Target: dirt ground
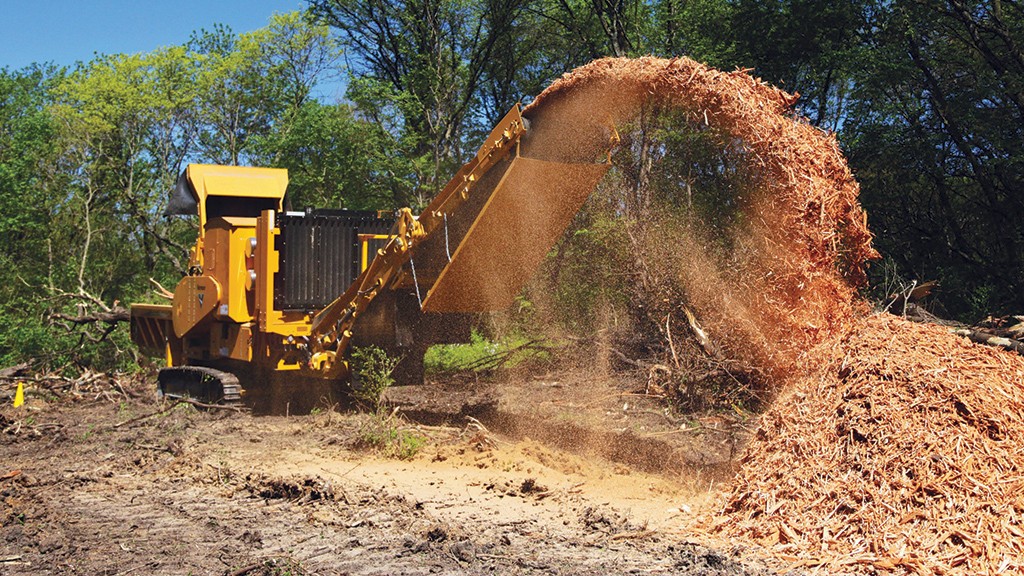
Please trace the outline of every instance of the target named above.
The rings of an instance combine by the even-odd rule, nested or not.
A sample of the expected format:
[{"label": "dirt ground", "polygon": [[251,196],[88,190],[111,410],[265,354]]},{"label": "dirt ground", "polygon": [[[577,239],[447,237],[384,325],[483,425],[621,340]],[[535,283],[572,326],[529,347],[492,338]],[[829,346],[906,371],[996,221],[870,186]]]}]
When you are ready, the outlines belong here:
[{"label": "dirt ground", "polygon": [[745,549],[724,542],[708,549],[685,536],[688,520],[717,503],[717,486],[725,486],[747,432],[742,419],[713,416],[681,418],[635,390],[635,383],[593,378],[578,371],[540,375],[501,384],[466,381],[393,391],[392,403],[409,416],[408,427],[428,440],[410,460],[388,459],[357,445],[372,418],[364,414],[323,409],[307,415],[256,416],[226,410],[204,411],[160,401],[145,382],[56,393],[29,385],[27,405],[15,410],[5,398],[0,413],[0,574],[491,574],[769,574],[778,570],[747,558]]}]

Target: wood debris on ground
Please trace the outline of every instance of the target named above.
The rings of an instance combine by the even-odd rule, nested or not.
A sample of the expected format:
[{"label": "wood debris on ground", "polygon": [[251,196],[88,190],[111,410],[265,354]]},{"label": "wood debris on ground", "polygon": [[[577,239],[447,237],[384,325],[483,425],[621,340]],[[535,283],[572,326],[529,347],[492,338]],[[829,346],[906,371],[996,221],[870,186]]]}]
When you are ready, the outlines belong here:
[{"label": "wood debris on ground", "polygon": [[940,326],[917,324],[883,313],[863,319],[849,335],[831,349],[821,374],[796,381],[765,416],[743,459],[742,468],[722,513],[711,524],[716,533],[758,541],[775,555],[791,555],[799,566],[818,566],[831,573],[837,571],[925,574],[1009,574],[1024,571],[1024,358],[1016,354],[971,343]]}]

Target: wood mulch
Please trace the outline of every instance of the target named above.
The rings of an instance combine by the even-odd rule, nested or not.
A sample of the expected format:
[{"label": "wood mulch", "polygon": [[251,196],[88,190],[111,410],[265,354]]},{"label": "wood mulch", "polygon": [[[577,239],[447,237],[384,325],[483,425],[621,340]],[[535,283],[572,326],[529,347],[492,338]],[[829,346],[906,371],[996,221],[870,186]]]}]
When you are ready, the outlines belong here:
[{"label": "wood mulch", "polygon": [[715,532],[755,540],[777,556],[791,557],[795,566],[816,566],[827,572],[854,570],[919,574],[979,574],[1020,573],[1024,568],[1024,359],[1018,354],[975,344],[940,326],[919,324],[881,313],[862,320],[849,336],[828,350],[821,374],[798,380],[765,416],[743,459],[742,468],[722,514],[710,522]]}]

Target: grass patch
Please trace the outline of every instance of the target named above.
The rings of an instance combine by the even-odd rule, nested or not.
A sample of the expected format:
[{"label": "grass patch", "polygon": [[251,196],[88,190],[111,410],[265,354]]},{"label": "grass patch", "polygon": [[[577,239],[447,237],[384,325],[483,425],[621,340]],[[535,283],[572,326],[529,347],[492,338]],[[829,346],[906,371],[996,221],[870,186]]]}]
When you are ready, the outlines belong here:
[{"label": "grass patch", "polygon": [[539,360],[543,361],[550,360],[552,355],[551,347],[542,340],[516,335],[497,341],[491,341],[473,330],[469,343],[461,344],[444,344],[431,346],[427,351],[424,360],[425,371],[429,374],[441,374],[471,371],[476,372],[484,372],[504,367],[510,368],[527,361]]},{"label": "grass patch", "polygon": [[413,431],[405,428],[403,420],[397,416],[384,410],[380,410],[372,414],[358,432],[357,443],[359,447],[373,450],[387,458],[394,458],[404,460],[411,459],[426,445],[427,439]]}]

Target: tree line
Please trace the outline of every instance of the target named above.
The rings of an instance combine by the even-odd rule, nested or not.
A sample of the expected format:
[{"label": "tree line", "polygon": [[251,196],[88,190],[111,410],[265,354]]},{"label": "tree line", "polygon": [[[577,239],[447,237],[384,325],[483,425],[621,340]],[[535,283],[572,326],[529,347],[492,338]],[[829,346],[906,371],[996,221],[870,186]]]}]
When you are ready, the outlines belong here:
[{"label": "tree line", "polygon": [[[495,121],[516,101],[527,100],[564,72],[600,56],[688,56],[726,70],[743,68],[801,97],[797,110],[812,124],[837,134],[862,188],[862,199],[885,260],[872,268],[881,293],[910,280],[941,282],[935,305],[945,314],[966,319],[1024,310],[1024,9],[1018,1],[594,0],[309,0],[306,12],[274,15],[265,28],[241,35],[215,23],[180,44],[146,53],[103,55],[67,68],[41,63],[19,70],[0,70],[0,365],[31,358],[52,366],[130,364],[131,347],[123,330],[68,331],[54,328],[54,313],[85,313],[148,297],[153,281],[173,286],[183,269],[195,222],[162,216],[170,187],[187,162],[206,162],[286,167],[291,174],[288,205],[382,209],[424,205],[476,147]],[[315,98],[317,87],[332,82],[345,86],[343,98]],[[588,233],[603,229],[599,222],[583,219],[577,226]],[[691,154],[693,163],[707,162],[705,152]]]}]

